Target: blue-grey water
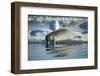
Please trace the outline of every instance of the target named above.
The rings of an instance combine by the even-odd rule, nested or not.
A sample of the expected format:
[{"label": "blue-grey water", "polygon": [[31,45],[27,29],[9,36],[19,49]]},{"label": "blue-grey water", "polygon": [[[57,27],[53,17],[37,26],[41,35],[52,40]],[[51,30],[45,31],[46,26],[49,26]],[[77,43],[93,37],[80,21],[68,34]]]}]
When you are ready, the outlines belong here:
[{"label": "blue-grey water", "polygon": [[51,60],[56,59],[54,60],[59,59],[75,59],[84,58],[88,58],[88,44],[87,43],[77,44],[73,44],[64,46],[64,49],[58,50],[54,49],[56,48],[52,49],[47,49],[45,46],[45,44],[39,43],[29,43],[28,46],[28,59],[29,61],[34,60]]}]

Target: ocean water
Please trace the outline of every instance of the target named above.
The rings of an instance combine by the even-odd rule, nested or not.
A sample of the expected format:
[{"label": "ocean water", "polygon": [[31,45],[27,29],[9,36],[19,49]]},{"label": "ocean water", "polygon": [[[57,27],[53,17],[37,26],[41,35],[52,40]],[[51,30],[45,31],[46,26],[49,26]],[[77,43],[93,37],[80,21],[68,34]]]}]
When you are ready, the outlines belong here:
[{"label": "ocean water", "polygon": [[49,49],[45,47],[45,44],[39,43],[28,43],[28,59],[29,61],[38,60],[55,60],[60,59],[58,60],[63,59],[75,59],[88,58],[88,43],[74,44],[68,45],[64,45],[64,47],[56,48],[49,48]]}]

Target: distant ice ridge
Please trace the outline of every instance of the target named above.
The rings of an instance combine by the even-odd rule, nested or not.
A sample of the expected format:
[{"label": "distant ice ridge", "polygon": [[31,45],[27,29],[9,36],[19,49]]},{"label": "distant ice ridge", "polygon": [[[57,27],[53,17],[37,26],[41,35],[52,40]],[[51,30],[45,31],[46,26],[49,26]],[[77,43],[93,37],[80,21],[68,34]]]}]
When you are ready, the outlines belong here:
[{"label": "distant ice ridge", "polygon": [[53,32],[49,29],[35,29],[37,30],[32,30],[28,31],[28,40],[31,41],[38,41],[45,40],[45,36],[51,32]]},{"label": "distant ice ridge", "polygon": [[[83,34],[79,32],[73,32],[74,34],[74,38],[71,39],[74,40],[78,41],[79,40],[88,42],[86,41],[88,41],[88,37],[87,34]],[[75,37],[76,37],[76,38],[75,39]],[[79,38],[80,37],[82,38]]]}]

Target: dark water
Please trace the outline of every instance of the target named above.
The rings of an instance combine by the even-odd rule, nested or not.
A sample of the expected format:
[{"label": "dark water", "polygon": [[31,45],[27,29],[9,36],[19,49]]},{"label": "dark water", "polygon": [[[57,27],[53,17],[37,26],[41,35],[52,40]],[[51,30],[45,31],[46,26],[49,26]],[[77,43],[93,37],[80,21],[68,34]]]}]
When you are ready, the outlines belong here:
[{"label": "dark water", "polygon": [[78,44],[64,45],[64,47],[62,48],[55,48],[47,49],[45,46],[45,44],[37,43],[29,43],[28,46],[29,44],[28,49],[28,58],[29,62],[31,60],[51,60],[56,59],[54,60],[59,59],[72,59],[87,58],[88,56],[88,44],[86,43]]}]

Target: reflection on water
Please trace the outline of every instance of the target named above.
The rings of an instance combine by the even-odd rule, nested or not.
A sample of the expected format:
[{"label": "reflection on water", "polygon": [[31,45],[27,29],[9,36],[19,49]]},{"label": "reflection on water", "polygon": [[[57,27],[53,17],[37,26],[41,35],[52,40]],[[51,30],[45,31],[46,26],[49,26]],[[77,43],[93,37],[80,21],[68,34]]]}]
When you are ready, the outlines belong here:
[{"label": "reflection on water", "polygon": [[45,44],[37,43],[29,43],[28,46],[29,44],[28,49],[28,60],[45,60],[60,59],[74,59],[83,58],[87,58],[88,56],[88,47],[87,49],[88,45],[87,43],[78,44],[64,45],[59,45],[54,48],[47,48],[46,49]]}]

